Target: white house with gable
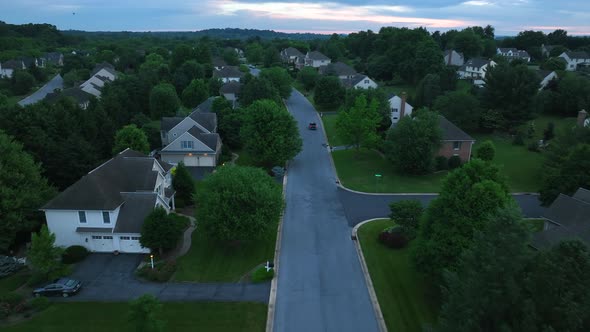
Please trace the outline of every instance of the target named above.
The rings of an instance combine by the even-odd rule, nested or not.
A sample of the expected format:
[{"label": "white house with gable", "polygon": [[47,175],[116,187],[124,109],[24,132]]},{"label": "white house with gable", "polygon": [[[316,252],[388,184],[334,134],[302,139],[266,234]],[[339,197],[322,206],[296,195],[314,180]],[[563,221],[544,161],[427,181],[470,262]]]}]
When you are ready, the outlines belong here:
[{"label": "white house with gable", "polygon": [[128,148],[90,172],[41,208],[45,215],[49,231],[55,234],[57,246],[65,247],[79,245],[86,247],[89,251],[98,252],[149,253],[150,249],[141,246],[140,241],[142,225],[146,217],[157,207],[162,207],[168,212],[174,209],[174,191],[171,186],[171,177],[169,172],[172,166]]},{"label": "white house with gable", "polygon": [[577,52],[564,52],[558,56],[566,61],[566,71],[576,71],[579,67],[584,66],[590,66],[590,56],[587,52],[579,51]]},{"label": "white house with gable", "polygon": [[413,108],[410,104],[406,102],[406,93],[404,92],[401,97],[394,94],[389,96],[388,100],[389,102],[391,113],[391,121],[392,125],[396,124],[403,116],[411,116]]}]

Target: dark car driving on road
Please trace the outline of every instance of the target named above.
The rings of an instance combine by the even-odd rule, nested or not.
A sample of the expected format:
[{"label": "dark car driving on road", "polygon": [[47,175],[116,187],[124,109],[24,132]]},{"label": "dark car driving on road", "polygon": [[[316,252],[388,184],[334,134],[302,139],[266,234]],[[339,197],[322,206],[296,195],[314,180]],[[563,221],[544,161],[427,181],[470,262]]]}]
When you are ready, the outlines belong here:
[{"label": "dark car driving on road", "polygon": [[314,122],[310,122],[308,126],[309,129],[312,130],[316,130],[317,128],[317,124]]},{"label": "dark car driving on road", "polygon": [[41,296],[60,296],[67,297],[76,293],[81,289],[82,282],[73,279],[61,278],[55,280],[51,283],[43,287],[34,289],[33,292],[34,296],[38,297]]}]

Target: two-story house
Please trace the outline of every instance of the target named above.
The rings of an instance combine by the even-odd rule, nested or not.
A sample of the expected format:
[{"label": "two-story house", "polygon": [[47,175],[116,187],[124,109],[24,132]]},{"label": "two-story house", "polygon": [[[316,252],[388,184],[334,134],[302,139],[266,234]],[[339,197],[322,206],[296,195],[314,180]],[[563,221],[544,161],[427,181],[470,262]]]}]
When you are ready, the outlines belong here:
[{"label": "two-story house", "polygon": [[531,58],[527,51],[523,50],[519,50],[515,48],[497,48],[497,54],[502,56],[506,58],[506,59],[510,61],[518,59],[526,62],[530,62]]},{"label": "two-story house", "polygon": [[130,149],[126,149],[108,161],[94,169],[41,208],[45,215],[49,231],[56,235],[55,245],[65,247],[75,245],[81,245],[94,252],[148,253],[150,249],[142,247],[139,241],[144,220],[158,205],[168,212],[174,209],[174,192],[171,187],[170,165]]},{"label": "two-story house", "polygon": [[217,114],[210,112],[204,112],[197,108],[188,117],[164,117],[161,121],[161,137],[163,149],[160,152],[161,159],[165,162],[175,165],[181,162],[188,167],[215,167],[221,154],[221,140],[219,134],[217,134]]},{"label": "two-story house", "polygon": [[213,73],[213,77],[220,79],[223,83],[234,82],[239,82],[240,80],[244,75],[244,73],[240,71],[237,67],[233,66],[226,66],[222,68],[214,71]]},{"label": "two-story house", "polygon": [[317,51],[312,51],[307,53],[304,59],[304,65],[306,66],[310,66],[316,68],[330,64],[331,62],[330,58],[329,58],[323,54]]},{"label": "two-story house", "polygon": [[297,49],[293,47],[289,47],[285,49],[283,49],[280,53],[281,59],[286,63],[295,64],[299,61],[297,60],[305,58],[305,55]]},{"label": "two-story house", "polygon": [[444,63],[449,66],[462,66],[464,63],[464,56],[462,53],[458,52],[453,49],[449,50],[447,50],[443,52],[444,59]]},{"label": "two-story house", "polygon": [[341,78],[341,82],[344,87],[354,89],[362,89],[366,90],[371,88],[376,89],[379,85],[366,75],[362,74],[357,74],[349,78]]},{"label": "two-story house", "polygon": [[342,62],[336,62],[325,65],[318,67],[318,72],[322,75],[329,75],[336,76],[341,79],[349,79],[353,77],[357,74],[356,70],[348,65]]},{"label": "two-story house", "polygon": [[460,79],[471,79],[475,85],[480,85],[480,86],[485,84],[484,80],[487,72],[490,67],[496,66],[496,62],[488,59],[480,58],[474,58],[467,61],[464,65],[459,68],[458,73]]},{"label": "two-story house", "polygon": [[43,68],[47,65],[58,66],[63,66],[63,62],[64,58],[63,54],[58,52],[47,52],[41,59],[43,62]]},{"label": "two-story house", "polygon": [[406,102],[407,95],[404,91],[401,95],[401,97],[394,94],[392,94],[388,97],[388,101],[390,106],[391,114],[391,122],[393,126],[404,116],[411,116],[413,109],[412,105]]},{"label": "two-story house", "polygon": [[101,64],[96,65],[89,79],[81,84],[80,84],[79,88],[83,91],[92,95],[100,99],[102,89],[106,83],[112,82],[118,77],[118,73],[115,71],[114,66],[106,62]]},{"label": "two-story house", "polygon": [[587,52],[579,51],[574,52],[573,51],[569,52],[564,52],[558,56],[566,61],[566,71],[576,71],[579,67],[584,66],[590,66],[590,56]]},{"label": "two-story house", "polygon": [[474,139],[458,127],[443,116],[439,114],[439,126],[442,133],[441,146],[437,154],[439,156],[443,156],[447,158],[450,158],[454,156],[459,156],[462,162],[466,162],[470,160],[472,151],[473,144],[476,143]]},{"label": "two-story house", "polygon": [[22,70],[26,69],[26,68],[23,62],[19,60],[10,60],[3,62],[0,66],[0,78],[4,77],[8,78],[12,77],[15,70]]}]

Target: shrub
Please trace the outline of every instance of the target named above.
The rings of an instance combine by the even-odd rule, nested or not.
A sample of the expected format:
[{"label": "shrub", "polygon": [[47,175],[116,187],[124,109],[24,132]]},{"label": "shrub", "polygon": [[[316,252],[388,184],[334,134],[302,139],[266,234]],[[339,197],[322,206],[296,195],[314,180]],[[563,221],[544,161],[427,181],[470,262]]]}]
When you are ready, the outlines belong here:
[{"label": "shrub", "polygon": [[547,127],[544,131],[543,136],[543,138],[545,142],[551,140],[554,136],[554,128],[555,126],[553,122],[549,122]]},{"label": "shrub", "polygon": [[221,155],[218,163],[221,164],[231,161],[232,157],[232,154],[230,148],[226,145],[228,144],[223,144],[222,147],[221,151]]},{"label": "shrub", "polygon": [[461,166],[462,162],[459,156],[451,156],[453,157],[449,158],[448,165],[449,169],[455,169]]},{"label": "shrub", "polygon": [[378,241],[388,247],[396,249],[400,249],[406,247],[408,243],[408,238],[404,232],[403,228],[399,226],[395,226],[384,229],[379,235]]},{"label": "shrub", "polygon": [[14,292],[10,292],[4,294],[0,296],[0,301],[3,305],[7,305],[11,307],[13,307],[20,304],[24,301],[24,297],[22,294]]},{"label": "shrub", "polygon": [[49,299],[46,297],[36,297],[30,300],[30,305],[32,309],[38,312],[43,310],[49,307],[50,303]]},{"label": "shrub", "polygon": [[27,282],[27,286],[32,287],[37,286],[46,281],[47,281],[47,276],[42,273],[38,272],[34,272],[30,277]]},{"label": "shrub", "polygon": [[538,142],[536,141],[532,141],[534,142],[530,142],[527,147],[529,151],[535,152],[539,152],[540,151]]},{"label": "shrub", "polygon": [[536,131],[535,127],[534,122],[530,122],[527,129],[527,137],[530,139],[534,137]]},{"label": "shrub", "polygon": [[435,158],[436,170],[438,171],[447,170],[448,168],[448,159],[444,156],[438,156]]},{"label": "shrub", "polygon": [[274,276],[274,269],[270,269],[269,271],[263,266],[257,269],[252,273],[251,277],[251,281],[255,283],[263,282],[269,280],[271,280]]},{"label": "shrub", "polygon": [[477,152],[477,158],[478,158],[485,161],[491,161],[494,159],[495,153],[495,147],[492,141],[488,140],[487,140],[480,145],[476,152]]},{"label": "shrub", "polygon": [[69,264],[76,263],[82,261],[87,255],[88,257],[89,252],[85,247],[78,245],[74,245],[65,249],[64,253],[62,255],[62,262],[65,264]]},{"label": "shrub", "polygon": [[165,282],[169,280],[176,270],[176,261],[169,261],[167,262],[162,262],[155,264],[154,269],[152,269],[150,264],[147,264],[138,271],[137,274],[140,277],[150,281],[159,282]]},{"label": "shrub", "polygon": [[512,143],[514,145],[518,145],[523,146],[524,144],[524,135],[519,130],[514,136]]}]

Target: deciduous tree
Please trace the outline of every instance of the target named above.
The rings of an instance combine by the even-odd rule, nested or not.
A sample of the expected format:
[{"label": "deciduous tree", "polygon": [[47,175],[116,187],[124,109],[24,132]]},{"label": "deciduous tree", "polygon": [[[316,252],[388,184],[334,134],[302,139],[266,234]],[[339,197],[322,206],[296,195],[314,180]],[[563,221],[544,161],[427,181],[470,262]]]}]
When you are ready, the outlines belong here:
[{"label": "deciduous tree", "polygon": [[313,67],[306,66],[301,69],[298,74],[298,79],[303,85],[304,89],[308,91],[310,91],[314,88],[319,77],[319,75],[316,69],[312,68]]},{"label": "deciduous tree", "polygon": [[113,148],[113,155],[129,148],[148,155],[150,146],[146,134],[134,124],[124,126],[124,127],[117,131],[115,138],[115,144]]},{"label": "deciduous tree", "polygon": [[181,207],[188,205],[192,205],[193,197],[195,193],[195,183],[191,175],[188,171],[186,167],[182,161],[176,166],[172,181],[172,185],[176,192],[175,196],[175,200],[176,206]]},{"label": "deciduous tree", "polygon": [[271,82],[272,86],[276,88],[281,98],[286,99],[291,95],[292,87],[291,88],[292,79],[288,72],[284,68],[276,67],[271,68],[263,69],[260,74],[262,78],[266,79]]},{"label": "deciduous tree", "polygon": [[377,110],[377,101],[373,100],[369,105],[366,98],[363,94],[357,97],[354,105],[348,109],[340,111],[336,121],[336,128],[338,135],[346,145],[354,145],[358,150],[361,146],[368,148],[375,147],[379,140],[379,137],[377,133],[377,129],[381,121],[380,115]]},{"label": "deciduous tree", "polygon": [[61,257],[62,249],[55,246],[55,234],[50,233],[46,225],[43,225],[38,234],[33,232],[31,240],[31,246],[28,251],[27,258],[34,270],[47,278],[55,271],[61,269]]},{"label": "deciduous tree", "polygon": [[209,97],[209,89],[207,85],[204,80],[200,79],[195,79],[182,91],[182,99],[184,106],[191,109],[199,105]]},{"label": "deciduous tree", "polygon": [[163,332],[165,324],[160,318],[162,310],[162,305],[155,296],[149,294],[145,294],[130,302],[129,317],[131,321],[135,324],[135,332]]},{"label": "deciduous tree", "polygon": [[479,100],[468,92],[460,91],[454,91],[438,97],[434,103],[433,109],[439,112],[456,125],[464,130],[469,131],[475,130],[479,127],[479,123],[481,119],[481,112]]},{"label": "deciduous tree", "polygon": [[393,202],[389,204],[390,210],[391,212],[389,216],[395,223],[403,228],[405,234],[410,238],[414,238],[416,235],[419,227],[419,223],[424,210],[420,201],[416,200],[403,200],[401,201]]},{"label": "deciduous tree", "polygon": [[314,101],[317,107],[321,110],[330,111],[337,110],[341,105],[344,100],[345,93],[345,89],[341,84],[339,78],[332,76],[325,76],[319,78],[316,84],[314,92]]},{"label": "deciduous tree", "polygon": [[494,159],[495,155],[495,147],[492,141],[488,140],[482,143],[478,148],[476,152],[477,158],[478,158],[485,161],[491,161]]},{"label": "deciduous tree", "polygon": [[174,116],[178,110],[180,103],[179,99],[176,93],[174,86],[168,83],[161,83],[152,88],[149,99],[150,104],[149,105],[152,119],[159,119],[166,116]]},{"label": "deciduous tree", "polygon": [[165,249],[171,249],[175,248],[182,233],[182,225],[168,215],[165,209],[159,206],[158,206],[147,216],[142,226],[141,231],[140,243],[144,247],[149,248],[153,251],[158,250],[161,255]]}]

